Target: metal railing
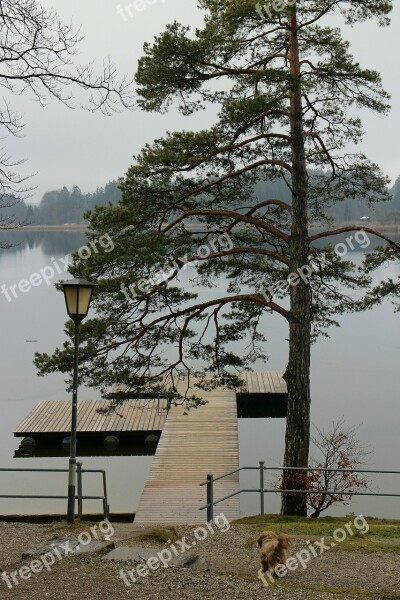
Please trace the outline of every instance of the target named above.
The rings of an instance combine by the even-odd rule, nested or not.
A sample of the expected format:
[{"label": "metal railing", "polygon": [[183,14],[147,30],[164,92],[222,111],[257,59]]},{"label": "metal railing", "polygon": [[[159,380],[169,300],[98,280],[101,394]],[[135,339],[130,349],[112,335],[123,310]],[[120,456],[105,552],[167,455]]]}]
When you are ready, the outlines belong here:
[{"label": "metal railing", "polygon": [[[241,467],[216,477],[212,474],[208,474],[206,481],[202,482],[199,486],[207,486],[207,503],[199,509],[202,510],[207,510],[207,521],[210,522],[214,520],[214,506],[226,500],[242,493],[260,493],[260,514],[264,515],[264,493],[285,494],[306,494],[310,495],[315,494],[324,495],[339,494],[343,496],[365,496],[388,497],[400,497],[400,494],[396,493],[360,492],[355,491],[343,492],[339,492],[334,490],[320,491],[308,489],[304,490],[271,488],[270,490],[265,488],[264,475],[266,471],[282,471],[319,472],[355,473],[370,474],[393,475],[400,475],[400,471],[364,470],[342,469],[306,468],[300,467],[265,467],[265,461],[260,461],[259,466],[253,467]],[[241,489],[216,500],[214,498],[214,483],[217,481],[244,470],[255,470],[259,471],[260,479],[260,487],[255,489]]]},{"label": "metal railing", "polygon": [[[77,494],[75,498],[78,504],[78,517],[81,519],[83,515],[83,500],[101,500],[102,502],[104,519],[109,519],[109,508],[107,494],[107,487],[106,474],[105,470],[97,469],[82,469],[82,462],[77,462]],[[103,496],[91,496],[83,494],[83,473],[101,473],[102,477],[103,492]],[[59,499],[68,500],[68,495],[34,495],[12,494],[0,494],[0,499]],[[61,473],[68,473],[68,469],[51,469],[29,468],[0,468],[0,472],[28,472]]]}]

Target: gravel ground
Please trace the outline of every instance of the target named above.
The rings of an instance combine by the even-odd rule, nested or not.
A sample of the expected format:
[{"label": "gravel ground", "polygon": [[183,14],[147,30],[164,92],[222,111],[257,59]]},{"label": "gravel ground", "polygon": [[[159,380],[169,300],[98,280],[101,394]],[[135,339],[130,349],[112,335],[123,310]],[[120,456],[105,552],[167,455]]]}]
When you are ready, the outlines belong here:
[{"label": "gravel ground", "polygon": [[[257,576],[259,565],[258,549],[248,541],[257,537],[258,528],[246,525],[233,525],[228,532],[217,531],[213,534],[209,533],[207,539],[198,542],[195,537],[195,528],[178,528],[178,536],[185,536],[185,543],[190,544],[196,541],[196,545],[180,556],[179,561],[191,556],[200,556],[200,567],[185,568],[179,567],[160,568],[144,578],[137,577],[137,582],[128,587],[121,579],[120,570],[128,571],[136,566],[132,563],[102,561],[103,552],[91,555],[72,556],[59,561],[52,567],[51,572],[43,571],[8,589],[4,578],[0,579],[0,600],[16,599],[43,600],[48,598],[60,600],[82,600],[90,599],[119,600],[124,598],[142,600],[224,600],[228,598],[234,600],[275,598],[279,600],[324,600],[377,599],[400,598],[400,556],[396,553],[391,554],[355,552],[328,552],[311,560],[307,568],[289,572],[288,576],[265,588]],[[21,559],[22,553],[37,548],[67,534],[76,538],[81,531],[89,531],[90,524],[76,524],[73,528],[57,525],[39,525],[0,523],[0,568],[8,573],[30,563]],[[116,532],[116,545],[154,547],[155,555],[169,544],[140,541],[136,538],[119,542],[118,538],[126,538],[129,533],[118,528]],[[306,540],[296,539],[294,554],[306,547]]]},{"label": "gravel ground", "polygon": [[42,541],[44,543],[51,538],[54,533],[49,533],[54,530],[54,525],[41,525],[22,523],[4,523],[0,522],[0,571],[3,571],[15,563],[20,563],[22,553],[28,549],[38,547]]}]

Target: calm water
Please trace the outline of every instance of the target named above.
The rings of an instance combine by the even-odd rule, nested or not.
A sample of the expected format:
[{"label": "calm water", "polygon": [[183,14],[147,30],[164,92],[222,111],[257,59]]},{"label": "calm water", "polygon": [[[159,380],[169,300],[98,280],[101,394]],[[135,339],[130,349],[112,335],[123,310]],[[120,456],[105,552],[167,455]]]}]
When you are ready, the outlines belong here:
[{"label": "calm water", "polygon": [[[400,470],[400,315],[393,313],[393,307],[388,303],[367,313],[342,317],[341,328],[332,330],[330,340],[320,340],[313,348],[312,367],[312,421],[320,427],[329,428],[331,422],[344,415],[348,424],[362,424],[359,433],[362,439],[371,443],[375,451],[370,468]],[[21,420],[39,400],[69,398],[61,375],[37,378],[32,362],[34,351],[50,352],[63,341],[63,327],[66,317],[63,296],[52,287],[42,284],[8,302],[4,294],[0,294],[1,367],[1,382],[0,467],[32,467],[67,468],[68,458],[14,459],[13,454],[19,443],[11,434]],[[35,233],[13,233],[13,239],[21,244],[17,247],[0,253],[0,284],[12,285],[56,261],[63,268],[61,258],[85,243],[84,234],[67,232]],[[151,463],[152,457],[84,458],[84,467],[106,468],[110,490],[111,511],[135,511]],[[255,465],[261,459],[271,466],[279,465],[283,454],[285,420],[241,420],[239,424],[241,465]],[[46,475],[36,476],[0,473],[0,493],[43,493],[44,486],[54,494],[63,494],[66,489],[66,475],[60,474],[48,479]],[[269,361],[266,365],[256,365],[261,370],[284,370],[287,358],[287,331],[283,320],[278,317],[266,319]],[[342,512],[355,511],[370,515],[400,518],[400,502],[395,499],[366,498],[353,501],[351,508],[345,507]],[[56,500],[14,500],[10,502],[0,498],[0,513],[64,511],[64,502]],[[376,479],[381,492],[400,493],[400,478],[389,477]],[[242,496],[242,513],[247,514],[257,513],[258,501],[255,495]],[[242,487],[257,488],[257,474],[246,473],[241,480]],[[279,506],[278,497],[268,495],[266,502],[267,512],[276,512]],[[99,399],[96,391],[80,388],[80,399]],[[85,492],[100,492],[100,487],[93,479],[89,480]],[[391,276],[396,277],[400,270],[398,265],[391,268]],[[86,509],[101,510],[99,505],[86,503]],[[354,253],[354,260],[361,260],[361,255]]]}]

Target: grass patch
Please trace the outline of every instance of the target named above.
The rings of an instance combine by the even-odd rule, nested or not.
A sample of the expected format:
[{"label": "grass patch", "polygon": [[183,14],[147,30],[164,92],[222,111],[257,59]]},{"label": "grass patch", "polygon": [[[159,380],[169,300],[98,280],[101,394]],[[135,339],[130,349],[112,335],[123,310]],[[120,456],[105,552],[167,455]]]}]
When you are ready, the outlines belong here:
[{"label": "grass patch", "polygon": [[245,543],[245,547],[250,549],[254,547],[256,543],[256,539],[253,537],[248,537]]},{"label": "grass patch", "polygon": [[[374,590],[350,587],[341,587],[318,584],[301,584],[301,590],[306,591],[306,590],[323,593],[327,593],[346,596],[346,598],[350,597],[355,598],[358,600],[395,600],[400,599],[400,593],[396,592],[387,592],[380,590]],[[289,589],[298,590],[299,586],[280,580],[277,585],[283,589]]]},{"label": "grass patch", "polygon": [[[233,521],[233,524],[242,524],[259,526],[258,529],[269,529],[276,532],[283,532],[290,535],[309,536],[327,536],[331,534],[338,528],[343,528],[346,523],[353,523],[355,518],[353,515],[342,517],[322,517],[318,519],[312,519],[305,517],[285,516],[269,514],[262,516],[245,517],[241,519]],[[400,520],[393,520],[379,519],[371,517],[365,517],[370,529],[366,535],[369,536],[385,538],[400,538]],[[355,534],[361,534],[353,524],[352,528]]]},{"label": "grass patch", "polygon": [[49,530],[54,531],[61,531],[64,533],[79,533],[83,531],[88,531],[92,527],[96,527],[99,532],[98,523],[76,519],[75,519],[73,523],[68,523],[67,521],[63,521],[53,524]]},{"label": "grass patch", "polygon": [[[344,541],[337,544],[333,551],[347,550],[345,551],[358,550],[374,552],[400,553],[400,543],[391,543],[391,540],[396,539],[400,540],[400,521],[396,520],[380,519],[372,517],[364,517],[369,526],[369,531],[363,534],[364,528],[360,531],[354,524],[356,518],[355,514],[344,517],[322,517],[318,519],[311,519],[305,517],[270,515],[247,517],[232,522],[236,524],[253,525],[258,531],[267,530],[307,539],[320,538],[332,539],[333,532],[338,529],[344,529],[347,533],[347,537]],[[354,535],[350,535],[345,528],[346,524],[350,524]],[[358,527],[362,527],[361,520]]]},{"label": "grass patch", "polygon": [[109,542],[113,540],[114,531],[111,524],[105,528],[100,528],[98,523],[90,521],[82,521],[76,520],[72,523],[68,523],[64,521],[51,526],[48,530],[53,536],[52,540],[61,537],[70,537],[75,539],[78,538],[81,533],[87,533],[90,537],[92,541],[107,541]]},{"label": "grass patch", "polygon": [[177,540],[179,536],[177,530],[174,528],[176,527],[160,528],[155,527],[148,532],[136,538],[142,541],[147,541],[167,543],[173,542]]}]

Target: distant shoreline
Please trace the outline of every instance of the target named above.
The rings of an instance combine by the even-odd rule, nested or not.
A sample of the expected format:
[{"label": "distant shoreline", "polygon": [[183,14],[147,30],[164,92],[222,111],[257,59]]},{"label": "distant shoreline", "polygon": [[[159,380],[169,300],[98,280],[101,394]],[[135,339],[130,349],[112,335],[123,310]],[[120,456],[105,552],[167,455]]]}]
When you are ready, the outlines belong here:
[{"label": "distant shoreline", "polygon": [[[61,225],[30,225],[22,226],[14,230],[16,232],[20,231],[29,232],[84,232],[89,228],[89,224],[65,224]],[[393,225],[391,224],[383,224],[375,223],[372,221],[363,221],[362,223],[358,223],[353,222],[337,224],[333,226],[334,229],[338,229],[351,226],[352,225],[371,227],[386,234],[400,234],[400,224]],[[311,226],[310,231],[321,231],[321,227]]]},{"label": "distant shoreline", "polygon": [[89,228],[88,224],[65,224],[61,225],[31,225],[21,226],[13,231],[24,231],[28,232],[43,231],[85,231]]}]

